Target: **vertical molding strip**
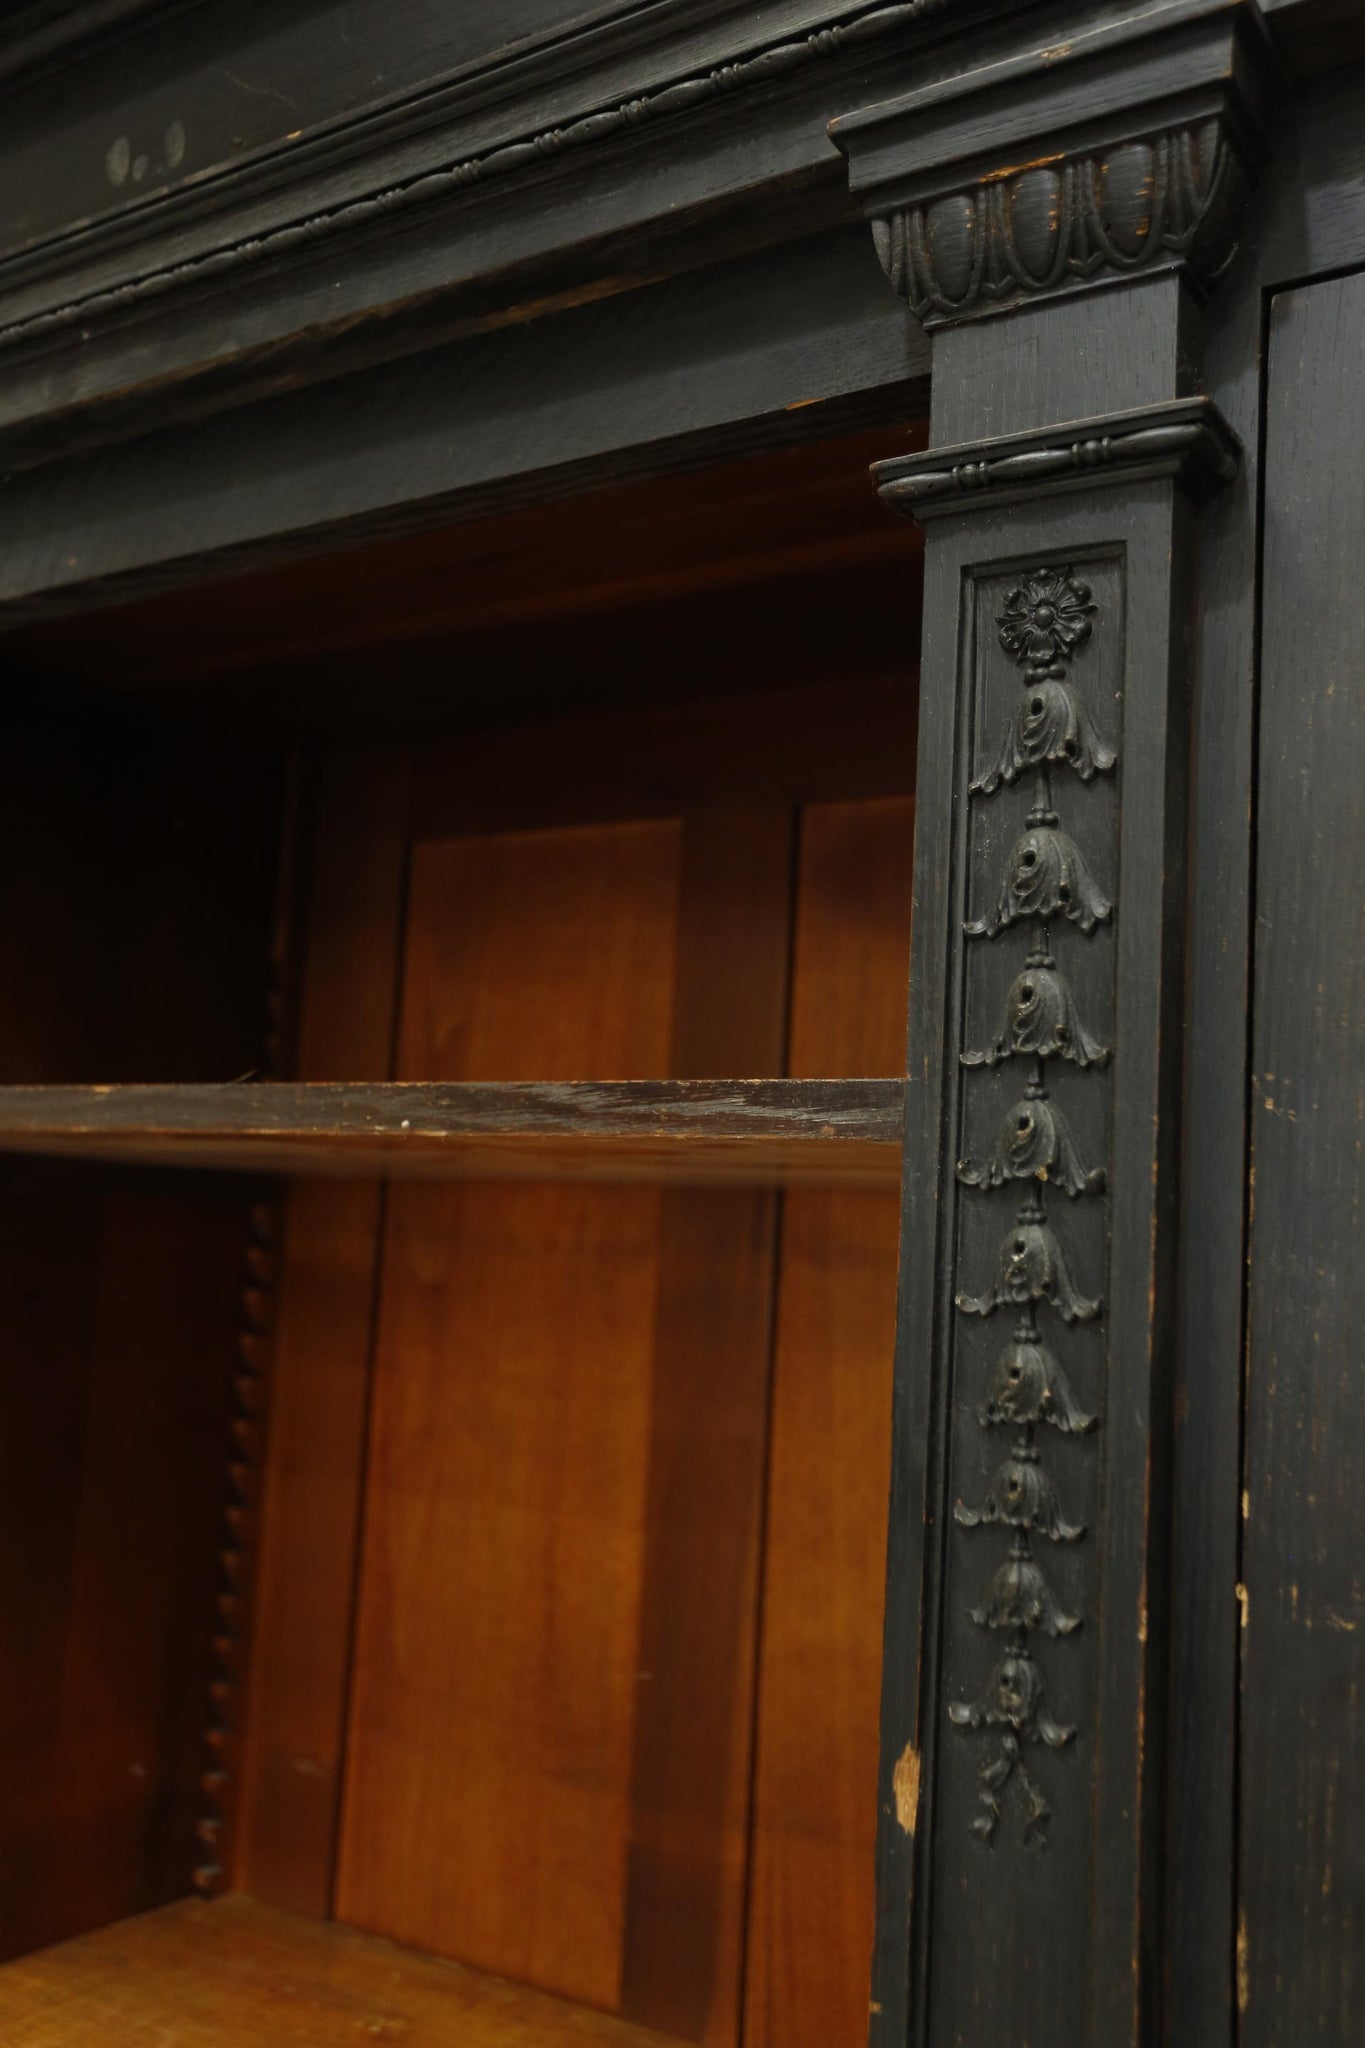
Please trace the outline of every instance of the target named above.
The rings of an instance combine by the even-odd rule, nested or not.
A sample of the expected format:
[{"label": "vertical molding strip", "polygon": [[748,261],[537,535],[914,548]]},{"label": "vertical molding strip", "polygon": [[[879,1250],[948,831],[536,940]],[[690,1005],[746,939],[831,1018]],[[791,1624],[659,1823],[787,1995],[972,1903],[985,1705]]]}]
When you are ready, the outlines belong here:
[{"label": "vertical molding strip", "polygon": [[[250,1651],[252,1607],[283,1206],[282,1191],[277,1185],[261,1192],[250,1206],[241,1270],[226,1500],[220,1549],[206,1743],[209,1759],[200,1784],[206,1805],[195,1830],[202,1855],[193,1872],[194,1888],[205,1897],[217,1896],[232,1886],[232,1841],[240,1760],[241,1714]],[[300,763],[292,758],[283,793],[261,1063],[263,1079],[283,1079],[290,1061],[302,794]]]}]

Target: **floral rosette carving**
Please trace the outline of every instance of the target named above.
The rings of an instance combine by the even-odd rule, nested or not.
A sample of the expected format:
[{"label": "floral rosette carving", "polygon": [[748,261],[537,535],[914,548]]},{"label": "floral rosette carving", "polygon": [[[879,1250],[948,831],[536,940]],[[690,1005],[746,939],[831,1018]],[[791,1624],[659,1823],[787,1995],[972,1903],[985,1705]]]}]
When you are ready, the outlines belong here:
[{"label": "floral rosette carving", "polygon": [[1109,1053],[1086,1025],[1069,982],[1050,950],[1049,927],[1063,919],[1087,938],[1114,915],[1080,842],[1063,827],[1053,788],[1054,771],[1084,786],[1117,765],[1071,673],[1071,664],[1090,639],[1095,608],[1089,589],[1067,566],[1032,571],[1008,592],[997,621],[1000,644],[1023,672],[1010,723],[970,794],[989,799],[1030,772],[1036,780],[1032,804],[984,914],[963,926],[968,938],[997,941],[1023,924],[1032,934],[1022,969],[1009,985],[998,1029],[985,1046],[961,1050],[964,1067],[991,1069],[1019,1057],[1031,1063],[1021,1096],[998,1123],[990,1151],[977,1161],[964,1157],[956,1170],[964,1186],[985,1191],[1020,1183],[1021,1205],[999,1244],[987,1286],[955,1295],[961,1313],[987,1318],[1004,1309],[1016,1317],[1012,1338],[1000,1352],[977,1416],[983,1429],[1012,1428],[1015,1438],[978,1503],[958,1501],[953,1518],[964,1531],[995,1527],[1010,1531],[1012,1546],[969,1613],[975,1625],[1008,1638],[977,1697],[948,1704],[953,1724],[994,1739],[979,1768],[973,1834],[990,1844],[1013,1798],[1025,1842],[1043,1840],[1051,1817],[1049,1800],[1025,1759],[1030,1743],[1063,1750],[1076,1731],[1053,1716],[1030,1638],[1061,1642],[1083,1626],[1053,1588],[1033,1545],[1078,1543],[1086,1531],[1066,1511],[1035,1434],[1043,1426],[1059,1437],[1082,1438],[1098,1421],[1082,1407],[1045,1336],[1040,1317],[1048,1314],[1067,1327],[1099,1319],[1103,1305],[1079,1286],[1065,1245],[1045,1207],[1046,1190],[1057,1189],[1070,1200],[1104,1193],[1104,1169],[1087,1161],[1047,1082],[1050,1063],[1058,1060],[1084,1073],[1104,1066]]}]

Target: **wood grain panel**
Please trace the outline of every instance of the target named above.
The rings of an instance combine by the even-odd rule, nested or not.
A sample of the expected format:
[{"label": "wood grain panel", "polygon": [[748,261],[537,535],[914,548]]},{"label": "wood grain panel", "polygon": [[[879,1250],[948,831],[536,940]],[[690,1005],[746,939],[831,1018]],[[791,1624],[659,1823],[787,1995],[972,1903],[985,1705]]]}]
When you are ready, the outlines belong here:
[{"label": "wood grain panel", "polygon": [[290,1915],[241,1896],[178,1903],[0,1968],[0,2032],[8,2048],[341,2048],[366,2042],[400,2042],[403,2048],[664,2048],[663,2037],[570,2004],[319,1921]]},{"label": "wood grain panel", "polygon": [[[745,2048],[850,2048],[865,2036],[872,1938],[879,1683],[897,1253],[898,1200],[882,1193],[800,1191],[785,1196],[770,1460],[746,1993]],[[803,823],[793,984],[790,1071],[903,1075],[911,897],[912,805],[908,798],[808,806]]]},{"label": "wood grain panel", "polygon": [[[257,1579],[257,1600],[234,1878],[269,1903],[324,1916],[331,1908],[359,1514],[370,1374],[377,1248],[384,1196],[376,1183],[341,1185],[299,1181],[288,1190]],[[316,1081],[388,1074],[392,1054],[406,850],[407,757],[395,749],[331,757],[321,779],[298,1060],[302,1076]]]},{"label": "wood grain panel", "polygon": [[[635,1722],[620,2010],[679,2038],[729,2048],[738,2034],[749,1818],[757,1593],[769,1403],[769,1369],[778,1201],[770,1192],[670,1190],[663,1196],[639,1647],[641,1684]],[[684,1076],[718,1071],[778,1072],[784,1062],[791,922],[793,813],[787,804],[715,805],[688,814],[684,839],[672,1072]]]},{"label": "wood grain panel", "polygon": [[[405,1186],[393,1189],[386,1234],[362,1581],[337,1906],[342,1919],[609,2008],[618,2001],[633,1728],[650,1410],[650,1367],[658,1278],[659,1196],[652,1191],[551,1188],[430,1189]],[[663,1071],[671,1049],[680,831],[664,821],[423,843],[413,857],[400,1069],[407,1078],[633,1078]]]}]

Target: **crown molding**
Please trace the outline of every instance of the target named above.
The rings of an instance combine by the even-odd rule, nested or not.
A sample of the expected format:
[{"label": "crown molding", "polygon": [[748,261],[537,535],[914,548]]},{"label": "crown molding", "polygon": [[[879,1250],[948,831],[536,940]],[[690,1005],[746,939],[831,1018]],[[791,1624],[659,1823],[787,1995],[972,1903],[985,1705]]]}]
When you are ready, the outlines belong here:
[{"label": "crown molding", "polygon": [[[479,63],[437,92],[426,87],[377,112],[367,108],[325,134],[294,137],[252,161],[55,235],[0,261],[0,352],[92,325],[201,282],[214,282],[470,194],[626,138],[647,127],[733,101],[931,20],[953,8],[956,0],[870,0],[758,43],[743,32],[752,11],[711,0],[670,0],[546,35],[488,62]],[[668,62],[667,46],[701,22],[710,25],[705,63]],[[523,110],[546,85],[555,88],[554,118],[529,118]],[[416,141],[415,162],[385,177],[386,156]],[[176,0],[121,0],[123,14],[176,4]],[[621,86],[622,59],[639,66],[640,84]],[[193,251],[181,253],[176,231],[195,228]],[[71,277],[76,288],[54,294],[49,281]],[[357,190],[355,166],[375,166]],[[234,210],[245,202],[250,212],[234,226]]]}]

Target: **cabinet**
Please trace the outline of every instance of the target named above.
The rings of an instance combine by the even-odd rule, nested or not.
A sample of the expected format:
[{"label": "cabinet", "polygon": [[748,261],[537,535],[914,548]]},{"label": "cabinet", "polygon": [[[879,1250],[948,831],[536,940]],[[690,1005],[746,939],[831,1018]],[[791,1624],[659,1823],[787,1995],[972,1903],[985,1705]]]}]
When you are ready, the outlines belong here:
[{"label": "cabinet", "polygon": [[1361,1425],[1354,1248],[1361,1089],[1350,546],[1357,493],[1362,28],[1333,0],[942,0],[486,7],[30,1],[0,50],[0,610],[8,671],[6,995],[0,1006],[0,1523],[0,2028],[24,2048],[148,2041],[695,2042],[714,2048],[1347,2044],[1357,2003]]}]

